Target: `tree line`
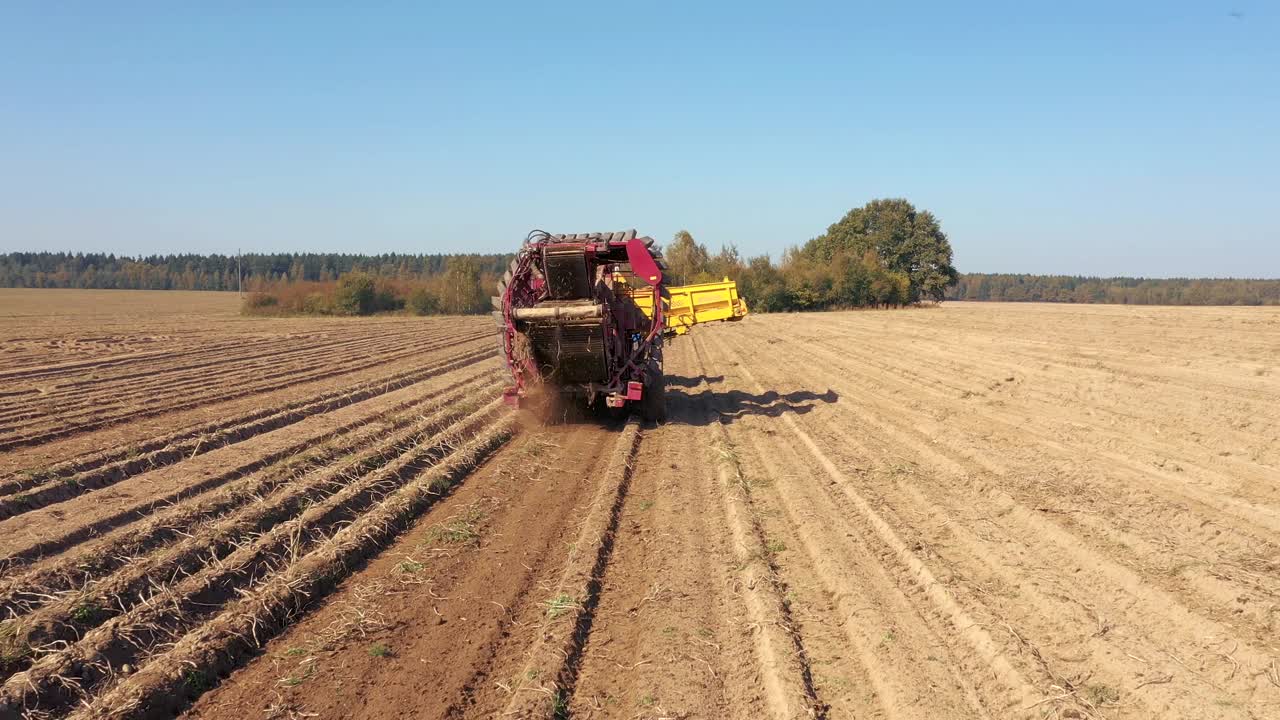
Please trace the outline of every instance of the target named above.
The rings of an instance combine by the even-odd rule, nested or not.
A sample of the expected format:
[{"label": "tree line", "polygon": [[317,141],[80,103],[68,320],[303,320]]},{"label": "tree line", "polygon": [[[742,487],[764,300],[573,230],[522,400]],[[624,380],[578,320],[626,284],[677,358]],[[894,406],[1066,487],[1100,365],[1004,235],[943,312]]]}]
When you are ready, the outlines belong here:
[{"label": "tree line", "polygon": [[946,299],[985,301],[1027,301],[1073,303],[1100,303],[1146,305],[1280,305],[1280,280],[1252,279],[1207,279],[1185,278],[1158,279],[1125,277],[1106,278],[1078,276],[1014,274],[971,274],[960,274],[957,283],[946,292]]},{"label": "tree line", "polygon": [[472,256],[450,256],[446,261],[441,272],[411,276],[403,274],[379,275],[363,270],[354,270],[341,275],[337,280],[295,281],[286,278],[273,281],[254,281],[244,304],[244,313],[259,315],[305,314],[320,315],[369,315],[378,313],[406,311],[416,315],[451,314],[477,314],[489,311],[491,294],[495,291],[498,276],[491,266]]},{"label": "tree line", "polygon": [[[0,287],[236,290],[238,276],[250,293],[245,310],[254,313],[356,314],[400,310],[422,313],[485,313],[495,280],[504,271],[512,254],[452,255],[274,253],[242,255],[239,276],[236,256],[181,254],[131,258],[98,253],[10,253],[0,257]],[[812,310],[901,305],[942,298],[946,287],[956,279],[951,247],[935,216],[901,199],[885,199],[852,210],[821,235],[786,251],[778,264],[766,256],[743,259],[731,244],[712,254],[687,231],[677,233],[665,251],[671,284],[734,278],[739,282],[741,294],[756,311]]]},{"label": "tree line", "polygon": [[[238,290],[237,256],[186,254],[133,257],[94,253],[42,252],[13,252],[0,255],[0,287],[125,289],[184,290]],[[474,265],[477,273],[502,273],[511,256],[507,254],[476,254],[461,256],[438,254],[397,254],[249,253],[240,257],[240,270],[246,290],[255,285],[304,282],[331,283],[347,273],[360,272],[376,277],[407,281],[423,280],[445,274],[452,258],[465,258]]]},{"label": "tree line", "polygon": [[[903,199],[878,199],[851,210],[820,235],[784,251],[776,263],[768,254],[744,259],[732,243],[713,252],[683,229],[664,248],[668,285],[731,279],[737,280],[740,293],[754,311],[775,312],[899,306],[947,299],[1185,305],[1247,305],[1280,304],[1280,280],[1107,278],[1005,274],[959,274],[953,266],[953,249],[937,217]],[[360,314],[404,310],[419,314],[487,312],[489,296],[513,255],[250,253],[240,257],[244,289],[251,291],[245,310],[255,313]],[[183,254],[131,257],[102,254],[41,252],[0,254],[0,287],[237,290],[236,256]]]},{"label": "tree line", "polygon": [[822,234],[784,252],[778,264],[766,255],[742,260],[735,245],[726,245],[713,255],[686,231],[678,232],[664,254],[673,283],[710,281],[727,277],[738,281],[740,294],[754,310],[770,312],[820,310],[867,307],[888,307],[942,300],[947,287],[959,277],[952,263],[953,249],[934,214],[918,210],[905,199],[880,199],[850,211]]}]

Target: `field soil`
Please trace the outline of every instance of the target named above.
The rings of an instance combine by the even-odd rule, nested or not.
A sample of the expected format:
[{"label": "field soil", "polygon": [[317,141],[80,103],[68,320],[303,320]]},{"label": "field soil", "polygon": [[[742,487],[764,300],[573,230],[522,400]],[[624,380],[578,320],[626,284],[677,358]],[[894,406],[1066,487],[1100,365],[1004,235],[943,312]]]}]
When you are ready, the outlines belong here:
[{"label": "field soil", "polygon": [[249,319],[238,316],[234,294],[0,290],[0,717],[374,718],[389,717],[698,718],[1267,718],[1280,716],[1280,310],[1259,308],[1175,308],[951,303],[935,309],[751,316],[738,323],[700,327],[666,346],[669,421],[656,426],[625,418],[542,425],[498,401],[505,379],[488,318]]}]

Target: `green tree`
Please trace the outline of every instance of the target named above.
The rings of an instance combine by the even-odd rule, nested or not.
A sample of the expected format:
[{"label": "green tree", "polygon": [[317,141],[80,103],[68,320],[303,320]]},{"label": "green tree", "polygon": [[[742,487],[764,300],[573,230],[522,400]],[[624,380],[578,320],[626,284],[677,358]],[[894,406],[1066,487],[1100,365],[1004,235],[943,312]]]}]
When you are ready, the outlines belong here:
[{"label": "green tree", "polygon": [[782,311],[791,307],[785,282],[779,269],[773,264],[768,256],[759,256],[750,259],[738,277],[739,295],[747,301],[749,307],[752,311],[773,312]]},{"label": "green tree", "polygon": [[860,258],[856,259],[849,253],[841,253],[833,257],[830,265],[835,281],[833,292],[837,304],[844,307],[860,307],[875,303],[872,286],[878,275],[884,272],[878,258],[873,251],[868,251]]},{"label": "green tree", "polygon": [[705,247],[697,243],[687,230],[681,230],[674,234],[672,243],[664,250],[665,262],[668,268],[664,279],[667,284],[674,285],[700,282],[710,280],[710,256]]},{"label": "green tree", "polygon": [[480,281],[480,268],[473,258],[466,256],[451,256],[447,258],[440,300],[441,310],[447,314],[472,314],[482,311],[489,302]]},{"label": "green tree", "polygon": [[820,262],[829,263],[838,255],[847,253],[860,259],[868,251],[875,251],[887,271],[905,274],[908,279],[908,288],[903,302],[943,299],[947,288],[958,280],[958,275],[953,265],[952,247],[935,216],[927,211],[919,211],[906,199],[881,199],[852,210],[820,236],[806,243],[803,253]]},{"label": "green tree", "polygon": [[709,259],[708,272],[711,276],[710,280],[720,280],[726,278],[737,280],[744,270],[744,265],[737,248],[734,244],[723,245],[718,253]]},{"label": "green tree", "polygon": [[835,279],[829,263],[820,263],[797,248],[792,247],[785,250],[780,268],[787,290],[786,297],[789,305],[787,309],[802,310],[825,310],[838,302],[835,296]]},{"label": "green tree", "polygon": [[432,315],[440,312],[440,306],[439,299],[427,287],[419,287],[412,290],[406,301],[406,305],[411,312],[416,315]]},{"label": "green tree", "polygon": [[335,313],[349,315],[368,315],[374,311],[376,299],[375,281],[370,275],[360,272],[353,272],[345,275],[338,281],[334,292],[333,307]]}]

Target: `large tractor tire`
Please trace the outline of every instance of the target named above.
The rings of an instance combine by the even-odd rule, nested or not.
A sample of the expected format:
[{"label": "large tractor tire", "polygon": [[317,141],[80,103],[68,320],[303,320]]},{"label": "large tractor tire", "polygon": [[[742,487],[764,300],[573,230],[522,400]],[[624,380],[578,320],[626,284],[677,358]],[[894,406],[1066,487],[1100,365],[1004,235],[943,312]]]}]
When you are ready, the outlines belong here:
[{"label": "large tractor tire", "polygon": [[491,303],[493,310],[491,314],[496,327],[497,348],[499,356],[505,363],[506,359],[505,335],[506,326],[503,303],[507,288],[513,277],[513,273],[517,266],[517,261],[513,259],[508,270],[497,284],[497,295],[491,297]]},{"label": "large tractor tire", "polygon": [[665,387],[665,377],[660,373],[654,373],[644,387],[642,398],[640,402],[640,411],[642,419],[649,422],[665,422],[667,418]]}]

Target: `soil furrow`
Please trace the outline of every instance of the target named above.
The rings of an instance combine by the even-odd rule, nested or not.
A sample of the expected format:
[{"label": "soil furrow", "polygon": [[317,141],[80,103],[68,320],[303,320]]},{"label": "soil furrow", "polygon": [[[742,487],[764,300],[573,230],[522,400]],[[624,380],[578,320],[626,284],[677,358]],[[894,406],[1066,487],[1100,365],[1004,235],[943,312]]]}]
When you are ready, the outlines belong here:
[{"label": "soil furrow", "polygon": [[[530,635],[553,605],[552,585],[576,536],[575,520],[591,500],[617,436],[607,427],[574,425],[532,429],[492,459],[450,497],[317,609],[264,648],[265,653],[195,704],[192,717],[223,717],[240,713],[240,708],[367,718],[410,712],[423,717],[491,717],[500,709],[530,641]],[[386,654],[370,654],[369,648],[387,647]],[[372,592],[386,600],[374,602]]]},{"label": "soil furrow", "polygon": [[[241,511],[188,535],[175,544],[164,546],[159,554],[143,558],[137,555],[119,571],[17,620],[6,620],[5,637],[29,648],[50,647],[71,639],[154,594],[154,578],[169,578],[170,583],[185,576],[195,576],[202,565],[215,564],[222,573],[229,566],[246,566],[249,559],[231,560],[237,554],[244,555],[243,544],[251,540],[258,556],[274,551],[257,533],[277,544],[289,540],[291,553],[297,553],[308,537],[323,533],[322,523],[332,525],[338,512],[343,520],[352,518],[356,504],[392,490],[403,474],[439,453],[445,440],[433,439],[438,434],[447,438],[454,424],[473,428],[482,398],[460,401],[414,423],[407,432],[397,433],[343,465],[289,484]],[[212,579],[196,579],[198,589],[212,585]],[[381,472],[382,467],[394,461],[393,468]],[[192,602],[199,607],[208,607],[208,602]],[[172,600],[176,587],[167,597]],[[296,521],[289,519],[302,512]]]},{"label": "soil furrow", "polygon": [[[94,372],[92,377],[54,384],[54,393],[64,394],[70,391],[78,391],[94,385],[109,384],[114,388],[133,388],[136,380],[163,380],[165,376],[210,368],[219,373],[285,361],[294,358],[302,358],[324,352],[332,352],[366,343],[379,335],[363,335],[356,336],[305,338],[289,338],[246,345],[242,343],[230,343],[176,356],[181,362],[161,365],[155,368],[111,375]],[[395,337],[400,342],[439,337],[441,328],[437,327],[428,333],[410,331]],[[199,362],[189,362],[199,357]]]},{"label": "soil furrow", "polygon": [[[1048,457],[1060,458],[1063,463],[1078,464],[1077,459],[1086,453],[1108,459],[1108,476],[1095,481],[1112,486],[1117,477],[1124,479],[1129,486],[1153,493],[1164,500],[1164,512],[1170,522],[1186,526],[1187,535],[1198,534],[1192,525],[1203,527],[1204,518],[1223,518],[1220,524],[1248,537],[1251,543],[1269,542],[1280,527],[1280,514],[1264,500],[1265,494],[1275,495],[1275,489],[1257,488],[1254,503],[1239,499],[1214,486],[1194,481],[1181,469],[1165,470],[1157,466],[1139,464],[1130,457],[1039,431],[1033,426],[1016,418],[1000,418],[981,410],[956,408],[955,414],[984,420],[989,429],[986,438],[967,439],[964,444],[987,443],[1006,438],[1025,438],[1033,441],[1024,445],[1028,463],[1043,462]],[[829,368],[831,387],[890,407],[902,405],[903,399],[917,393],[911,387],[894,380],[885,381],[901,386],[887,391],[883,386],[841,374],[839,365],[827,358],[814,355],[814,365]],[[1002,442],[1002,453],[964,450],[952,465],[958,470],[964,463],[977,463],[989,471],[1003,473],[1021,448]],[[950,434],[955,431],[936,417],[916,418],[905,432],[918,435]],[[931,398],[929,407],[946,407],[940,400]],[[1188,518],[1187,506],[1195,508],[1197,517]]]},{"label": "soil furrow", "polygon": [[557,581],[552,587],[552,599],[532,646],[525,652],[527,659],[510,690],[510,698],[501,714],[520,718],[555,717],[562,713],[573,693],[582,648],[589,638],[603,576],[611,557],[617,525],[630,482],[635,451],[640,439],[640,422],[633,417],[618,435],[591,504],[582,520],[579,532]]},{"label": "soil furrow", "polygon": [[295,385],[338,376],[373,367],[392,361],[442,349],[475,342],[480,339],[489,340],[489,333],[472,335],[466,339],[382,356],[374,356],[350,364],[302,373],[275,373],[262,376],[270,380],[241,386],[235,389],[221,388],[216,392],[200,395],[163,406],[144,406],[113,415],[103,415],[95,410],[87,411],[84,417],[89,419],[77,423],[73,417],[55,417],[57,427],[17,437],[0,438],[0,451],[38,444],[135,419],[165,414],[260,393],[277,390]]},{"label": "soil furrow", "polygon": [[465,331],[449,334],[429,331],[390,337],[378,337],[336,341],[311,345],[283,344],[279,350],[255,355],[249,358],[220,358],[207,362],[184,366],[158,368],[123,380],[119,378],[98,378],[81,385],[74,383],[56,386],[43,394],[42,400],[57,401],[64,416],[67,410],[94,405],[93,385],[106,385],[114,399],[126,401],[132,397],[174,393],[190,387],[206,387],[211,383],[236,384],[243,378],[267,379],[286,376],[298,371],[296,364],[314,357],[320,350],[348,360],[376,357],[391,349],[428,344],[445,344],[474,335]]},{"label": "soil furrow", "polygon": [[487,390],[480,386],[464,386],[440,395],[427,395],[381,420],[369,423],[327,442],[304,460],[251,475],[212,495],[154,513],[141,522],[117,530],[92,541],[75,546],[74,551],[40,561],[0,585],[0,615],[10,616],[25,612],[64,593],[78,591],[103,576],[161,549],[170,554],[178,550],[165,544],[184,536],[179,545],[188,545],[196,533],[213,520],[239,522],[268,508],[266,503],[281,500],[292,502],[328,485],[352,468],[382,461],[388,451],[417,433],[423,419],[438,416],[441,411],[474,396],[485,398],[496,394],[496,385]]},{"label": "soil furrow", "polygon": [[[1189,588],[1168,584],[1164,578],[1134,573],[1109,560],[1111,547],[1090,551],[1091,537],[1073,534],[1058,525],[1054,516],[1034,511],[996,488],[1004,481],[965,453],[954,454],[935,436],[917,434],[918,423],[902,422],[904,404],[899,393],[896,401],[886,395],[857,413],[846,413],[848,422],[816,424],[805,418],[819,444],[830,447],[871,445],[859,451],[860,458],[888,458],[885,475],[863,483],[867,496],[904,535],[917,537],[953,569],[952,591],[1002,623],[1013,622],[1019,630],[1011,635],[1015,646],[1056,647],[1061,655],[1077,657],[1054,665],[1077,668],[1081,653],[1093,660],[1085,665],[1095,676],[1089,688],[1109,704],[1133,682],[1151,712],[1191,712],[1202,700],[1175,686],[1143,684],[1143,680],[1161,672],[1185,675],[1179,659],[1192,658],[1201,666],[1182,681],[1216,694],[1236,694],[1236,701],[1264,703],[1273,690],[1256,676],[1237,675],[1236,667],[1267,668],[1275,650],[1250,643],[1239,632],[1241,607],[1229,615],[1211,607],[1237,598],[1207,596],[1205,605],[1184,604],[1180,598]],[[1059,585],[1046,576],[1034,587],[1019,583],[1016,566],[1050,567],[1065,561],[1077,569]],[[1083,628],[1092,628],[1071,645],[1058,629],[1067,617]],[[893,457],[920,457],[923,472],[934,480],[916,484],[910,459],[893,468]],[[970,529],[979,506],[987,509],[977,517],[996,522],[979,537]],[[1072,600],[1081,587],[1089,588],[1090,601]],[[946,509],[927,503],[926,494],[951,506]],[[967,554],[954,554],[958,539],[968,544]],[[1230,658],[1219,652],[1223,638],[1229,638]],[[1149,658],[1152,648],[1162,648],[1155,662]],[[945,533],[923,532],[936,527],[947,529]],[[1001,542],[995,539],[1006,532],[1013,533]],[[859,393],[861,401],[878,396]],[[1265,611],[1258,621],[1271,623]],[[1220,615],[1222,624],[1206,620]],[[1151,624],[1156,616],[1165,622]]]},{"label": "soil furrow", "polygon": [[310,717],[607,718],[1023,718],[1095,720],[1176,716],[1252,720],[1280,715],[1280,309],[954,304],[919,310],[753,315],[740,322],[702,326],[665,344],[668,421],[645,426],[583,415],[552,425],[499,406],[504,374],[484,318],[255,318],[238,316],[234,295],[96,293],[94,307],[68,308],[77,293],[3,294],[23,309],[0,326],[6,369],[0,372],[0,580],[0,717],[149,718]]},{"label": "soil furrow", "polygon": [[[1083,513],[1044,507],[1043,502],[1034,496],[1035,486],[1022,490],[1018,481],[1009,490],[1029,499],[1025,502],[1077,525],[1093,525],[1085,534],[1107,536],[1112,545],[1106,549],[1113,554],[1116,540],[1129,548],[1123,557],[1131,558],[1127,564],[1136,569],[1165,565],[1171,544],[1176,546],[1178,554],[1205,568],[1198,573],[1195,567],[1185,568],[1180,574],[1191,576],[1197,587],[1190,590],[1206,592],[1205,602],[1213,606],[1235,597],[1239,592],[1222,587],[1220,563],[1235,556],[1253,557],[1267,554],[1267,548],[1273,548],[1265,530],[1251,528],[1235,516],[1218,520],[1218,505],[1229,500],[1216,494],[1213,507],[1187,500],[1205,494],[1186,482],[1174,487],[1173,502],[1150,496],[1151,479],[1158,476],[1158,470],[1143,471],[1113,453],[1098,453],[1110,461],[1108,476],[1097,480],[1097,487],[1081,493],[1079,497],[1101,497],[1117,491],[1117,479],[1130,488],[1127,503],[1101,502]],[[937,456],[935,451],[962,445],[948,428],[925,418],[902,424],[894,420],[896,407],[900,407],[902,394],[893,395],[862,389],[858,396],[875,402],[886,411],[858,418],[872,425],[872,436],[890,434],[905,445],[920,443],[928,455]],[[965,450],[937,460],[956,472],[1010,478],[1009,462],[995,462],[996,452],[976,453]],[[1079,453],[1065,448],[1051,439],[1041,438],[1025,426],[1019,429],[1008,423],[1004,433],[1011,437],[1030,435],[1041,440],[1027,451],[1026,464],[1044,466],[1046,456],[1060,455],[1065,463],[1074,464]],[[1280,585],[1263,577],[1254,577],[1248,584],[1276,598]],[[1005,444],[1002,456],[1009,461],[1020,455]],[[1146,528],[1148,537],[1139,537],[1134,530],[1118,532],[1118,528]],[[1166,521],[1160,525],[1143,521],[1159,516]],[[1176,537],[1167,533],[1170,527],[1182,530]],[[1079,479],[1070,483],[1085,490]],[[1098,514],[1107,518],[1101,522],[1094,519]],[[833,380],[833,387],[842,387],[839,380]]]},{"label": "soil furrow", "polygon": [[[292,424],[311,416],[327,412],[388,393],[490,358],[488,353],[482,352],[384,379],[353,390],[328,393],[310,401],[298,401],[276,411],[260,410],[244,418],[208,424],[195,429],[183,431],[106,455],[69,462],[0,483],[0,519],[124,480],[140,472],[152,470]],[[21,492],[22,498],[4,499]]]},{"label": "soil furrow", "polygon": [[[278,526],[218,565],[210,578],[197,574],[182,581],[160,602],[148,602],[104,623],[67,650],[39,660],[31,669],[13,677],[0,690],[0,709],[22,707],[61,710],[77,697],[59,678],[73,678],[79,687],[94,685],[98,699],[76,714],[87,716],[115,713],[127,706],[135,717],[170,711],[192,691],[189,667],[205,673],[222,671],[233,658],[268,636],[268,629],[317,595],[332,589],[336,579],[346,574],[350,562],[386,542],[508,436],[512,427],[509,419],[481,429],[474,423],[423,448],[411,448],[397,466],[378,473],[384,477],[415,473],[406,485],[384,487],[387,497],[327,538],[320,535],[315,549],[283,556],[280,569],[252,562],[271,547],[300,537],[291,531],[304,525],[309,514],[317,521],[330,512],[323,504],[312,508],[296,522]],[[117,683],[112,651],[132,654],[141,648],[143,661],[137,673]],[[244,596],[188,633],[189,622],[209,615],[209,590],[226,600]],[[253,589],[236,593],[211,587],[218,576],[237,578]],[[331,505],[368,491],[353,485],[333,498]],[[417,465],[438,449],[444,451],[424,469]],[[154,656],[145,653],[152,643],[162,643]],[[498,407],[495,400],[482,411],[484,417]],[[167,636],[177,640],[177,645],[165,651]],[[178,625],[165,633],[165,621]]]},{"label": "soil furrow", "polygon": [[[0,551],[11,561],[26,562],[64,549],[110,529],[135,521],[167,505],[189,499],[309,450],[337,434],[346,432],[379,418],[384,411],[418,395],[422,389],[411,386],[362,403],[357,403],[333,412],[304,419],[298,423],[260,435],[247,442],[221,448],[182,463],[132,477],[105,490],[78,496],[66,502],[19,515],[0,522]],[[50,537],[49,526],[59,527],[59,534]],[[65,521],[69,516],[75,519],[74,525]]]},{"label": "soil furrow", "polygon": [[[858,706],[866,703],[864,687],[870,687],[880,713],[887,717],[990,717],[991,710],[1000,713],[1005,701],[1000,695],[982,702],[971,677],[982,677],[981,667],[966,666],[964,648],[948,648],[945,620],[933,613],[923,613],[911,600],[909,580],[905,591],[885,566],[883,558],[866,550],[873,545],[846,532],[850,515],[830,502],[830,483],[820,479],[824,473],[786,443],[774,439],[757,417],[747,417],[731,426],[730,436],[742,435],[743,467],[751,468],[744,481],[782,510],[785,521],[769,523],[793,542],[777,540],[779,562],[794,592],[810,601],[793,603],[812,618],[813,634],[818,635],[821,627],[840,628],[839,635],[814,644],[815,680],[826,701],[831,703],[833,717],[856,714]],[[726,374],[739,375],[730,356],[712,350],[710,367],[726,367]],[[792,570],[795,548],[804,551],[803,568]],[[847,658],[847,649],[855,650],[856,660]]]},{"label": "soil furrow", "polygon": [[[849,480],[806,431],[800,427],[793,415],[785,413],[779,416],[789,432],[809,453],[831,480],[847,490],[855,509],[871,528],[878,540],[889,550],[891,557],[905,566],[920,590],[939,612],[947,616],[955,632],[969,643],[973,652],[983,659],[992,674],[1002,682],[1015,700],[1025,707],[1037,706],[1045,697],[1016,668],[987,630],[972,618],[938,579],[933,571],[865,498],[857,494]],[[739,368],[752,388],[759,392],[766,391],[746,366],[740,363]]]},{"label": "soil furrow", "polygon": [[51,477],[68,477],[114,463],[129,462],[132,455],[140,456],[193,440],[192,452],[203,450],[205,443],[200,439],[226,432],[239,432],[236,428],[276,415],[292,412],[307,412],[310,407],[328,403],[364,400],[473,362],[482,362],[491,358],[485,353],[467,354],[444,357],[435,365],[398,371],[333,389],[329,389],[277,403],[270,403],[242,412],[129,444],[125,447],[93,451],[47,466],[8,474],[0,479],[0,496],[13,494],[33,487]]}]

